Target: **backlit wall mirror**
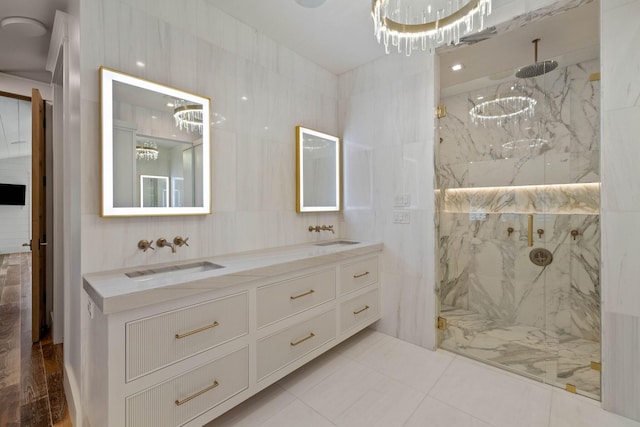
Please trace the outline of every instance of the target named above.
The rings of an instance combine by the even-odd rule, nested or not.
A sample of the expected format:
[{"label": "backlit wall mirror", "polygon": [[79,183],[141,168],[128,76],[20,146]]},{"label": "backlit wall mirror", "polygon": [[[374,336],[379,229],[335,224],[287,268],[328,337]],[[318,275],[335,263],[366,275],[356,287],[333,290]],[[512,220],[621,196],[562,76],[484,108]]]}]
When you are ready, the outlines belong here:
[{"label": "backlit wall mirror", "polygon": [[340,138],[299,126],[296,129],[297,187],[297,212],[316,212],[339,211],[341,207],[341,145]]},{"label": "backlit wall mirror", "polygon": [[211,165],[210,120],[210,99],[102,67],[100,72],[102,145],[102,216],[194,215],[211,213],[210,169]]}]

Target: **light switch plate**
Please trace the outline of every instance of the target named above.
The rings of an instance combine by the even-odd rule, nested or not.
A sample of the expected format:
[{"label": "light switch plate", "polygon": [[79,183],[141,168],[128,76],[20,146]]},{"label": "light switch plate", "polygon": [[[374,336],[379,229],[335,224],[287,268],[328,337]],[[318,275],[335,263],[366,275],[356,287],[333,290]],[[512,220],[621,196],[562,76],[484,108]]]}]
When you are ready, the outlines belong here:
[{"label": "light switch plate", "polygon": [[393,211],[393,223],[398,224],[409,224],[410,222],[410,213],[411,212],[407,211],[395,210],[397,211]]},{"label": "light switch plate", "polygon": [[394,197],[394,207],[406,207],[410,206],[410,195],[408,194],[399,194]]}]

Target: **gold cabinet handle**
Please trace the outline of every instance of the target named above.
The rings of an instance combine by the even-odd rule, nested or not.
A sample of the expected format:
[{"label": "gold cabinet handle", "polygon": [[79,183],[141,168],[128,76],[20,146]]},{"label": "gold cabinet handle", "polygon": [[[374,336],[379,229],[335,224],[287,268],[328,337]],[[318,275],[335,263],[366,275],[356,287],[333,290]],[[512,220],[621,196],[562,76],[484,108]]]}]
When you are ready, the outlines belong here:
[{"label": "gold cabinet handle", "polygon": [[533,246],[533,219],[534,219],[532,214],[529,214],[528,217],[528,246],[531,247]]},{"label": "gold cabinet handle", "polygon": [[363,308],[359,310],[353,311],[353,314],[356,315],[361,313],[370,308],[368,305],[365,305],[364,308]]},{"label": "gold cabinet handle", "polygon": [[366,271],[363,273],[354,275],[353,277],[354,279],[362,277],[368,275],[369,273],[370,272]]},{"label": "gold cabinet handle", "polygon": [[198,392],[184,399],[180,400],[175,400],[175,404],[176,406],[180,406],[201,395],[219,386],[219,384],[215,379],[213,383],[213,384]]},{"label": "gold cabinet handle", "polygon": [[303,338],[299,339],[300,340],[290,342],[291,347],[292,346],[296,346],[316,336],[315,335],[312,331],[310,334]]},{"label": "gold cabinet handle", "polygon": [[219,323],[215,320],[212,324],[206,325],[197,329],[181,334],[175,334],[175,338],[177,339],[181,339],[212,328],[219,326]]},{"label": "gold cabinet handle", "polygon": [[293,296],[290,296],[290,299],[293,300],[309,295],[313,294],[316,291],[312,289],[310,289],[310,290],[301,294]]}]

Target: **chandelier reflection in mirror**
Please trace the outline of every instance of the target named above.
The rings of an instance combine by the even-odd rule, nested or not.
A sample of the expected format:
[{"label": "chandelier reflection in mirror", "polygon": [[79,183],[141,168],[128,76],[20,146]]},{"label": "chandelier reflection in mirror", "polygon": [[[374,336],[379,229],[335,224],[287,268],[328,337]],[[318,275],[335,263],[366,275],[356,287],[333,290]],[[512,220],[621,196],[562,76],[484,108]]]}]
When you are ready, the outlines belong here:
[{"label": "chandelier reflection in mirror", "polygon": [[146,140],[148,141],[143,141],[141,145],[136,145],[136,160],[157,160],[158,156],[158,147],[156,143],[152,141]]},{"label": "chandelier reflection in mirror", "polygon": [[174,116],[176,125],[180,130],[185,130],[188,132],[196,132],[202,133],[203,123],[203,118],[202,105],[196,104],[190,104],[182,100],[175,100]]},{"label": "chandelier reflection in mirror", "polygon": [[480,124],[484,126],[488,124],[493,124],[501,126],[514,119],[531,118],[534,116],[536,100],[528,96],[509,96],[505,97],[500,97],[493,100],[486,101],[474,106],[469,112],[472,122],[477,125]]},{"label": "chandelier reflection in mirror", "polygon": [[379,43],[384,44],[386,53],[389,53],[390,45],[396,47],[399,53],[403,51],[408,57],[414,49],[431,50],[438,46],[446,44],[458,44],[461,37],[474,31],[481,31],[484,26],[484,18],[491,13],[491,0],[372,0],[372,16],[374,23],[374,33]]}]

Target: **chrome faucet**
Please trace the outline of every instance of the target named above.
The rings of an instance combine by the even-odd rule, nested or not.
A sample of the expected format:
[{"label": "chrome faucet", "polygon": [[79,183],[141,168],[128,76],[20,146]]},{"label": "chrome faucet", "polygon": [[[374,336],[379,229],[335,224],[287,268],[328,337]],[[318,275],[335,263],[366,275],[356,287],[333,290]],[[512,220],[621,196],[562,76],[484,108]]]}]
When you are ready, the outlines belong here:
[{"label": "chrome faucet", "polygon": [[158,238],[156,242],[157,247],[161,248],[164,247],[170,247],[172,251],[172,253],[176,253],[176,245],[172,244],[169,242],[164,238]]},{"label": "chrome faucet", "polygon": [[331,231],[333,235],[335,232],[333,229],[333,225],[325,226],[327,225],[321,225],[323,226],[316,225],[315,227],[310,225],[308,228],[309,232],[316,231],[316,232],[325,231]]}]

